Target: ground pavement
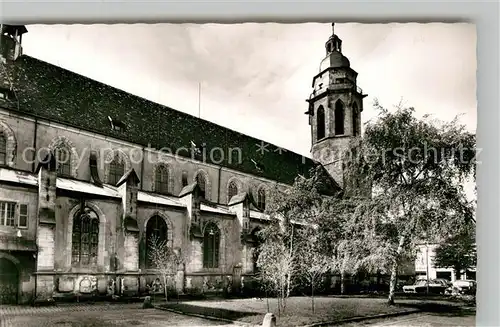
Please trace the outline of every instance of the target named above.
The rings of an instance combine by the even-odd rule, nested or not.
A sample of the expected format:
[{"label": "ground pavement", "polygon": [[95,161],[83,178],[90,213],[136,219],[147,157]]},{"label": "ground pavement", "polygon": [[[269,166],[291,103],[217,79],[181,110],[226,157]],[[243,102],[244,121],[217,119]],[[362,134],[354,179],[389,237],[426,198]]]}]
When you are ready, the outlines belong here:
[{"label": "ground pavement", "polygon": [[142,303],[126,304],[82,304],[77,303],[57,306],[45,307],[9,306],[0,306],[0,327],[102,327],[135,326],[140,327],[195,326],[203,327],[208,326],[239,326],[204,319],[196,317],[192,317],[181,315],[166,311],[154,309],[141,309]]},{"label": "ground pavement", "polygon": [[385,319],[377,321],[367,321],[342,325],[342,327],[352,327],[356,326],[375,327],[418,327],[450,327],[454,326],[467,327],[471,327],[475,326],[475,315],[456,316],[437,313],[418,313],[416,314],[406,315],[398,317]]}]

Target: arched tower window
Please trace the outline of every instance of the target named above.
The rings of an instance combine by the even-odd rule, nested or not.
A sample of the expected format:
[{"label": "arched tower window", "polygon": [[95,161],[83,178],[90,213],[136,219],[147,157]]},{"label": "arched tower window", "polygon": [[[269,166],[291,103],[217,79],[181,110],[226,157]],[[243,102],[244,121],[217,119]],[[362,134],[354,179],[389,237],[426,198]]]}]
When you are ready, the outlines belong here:
[{"label": "arched tower window", "polygon": [[62,145],[59,145],[55,150],[55,157],[56,161],[57,173],[60,176],[71,176],[71,150],[66,147]]},{"label": "arched tower window", "polygon": [[317,139],[319,140],[325,137],[325,112],[323,106],[320,106],[317,111]]},{"label": "arched tower window", "polygon": [[109,165],[109,169],[108,182],[109,184],[116,185],[125,172],[125,164],[118,154],[116,154],[114,158]]},{"label": "arched tower window", "polygon": [[358,103],[354,103],[353,108],[353,115],[352,119],[353,123],[353,136],[359,136],[360,134],[360,123],[359,110],[357,104]]},{"label": "arched tower window", "polygon": [[335,135],[343,135],[344,133],[344,106],[342,102],[343,101],[338,100],[335,105],[334,117],[335,121]]},{"label": "arched tower window", "polygon": [[200,190],[200,195],[205,198],[206,198],[207,194],[206,193],[206,181],[205,177],[202,173],[198,173],[196,176],[196,182],[198,183]]},{"label": "arched tower window", "polygon": [[0,165],[6,165],[7,163],[7,142],[6,137],[3,131],[0,130]]},{"label": "arched tower window", "polygon": [[219,268],[219,257],[220,235],[220,231],[216,224],[210,221],[205,227],[203,237],[203,268]]},{"label": "arched tower window", "polygon": [[96,213],[89,208],[85,208],[83,211],[79,210],[73,218],[72,243],[72,263],[84,266],[93,265],[97,264],[98,243],[99,235],[99,219]]},{"label": "arched tower window", "polygon": [[161,216],[155,215],[148,220],[146,227],[146,269],[154,268],[154,264],[151,258],[152,247],[153,247],[155,242],[158,245],[163,243],[161,242],[166,242],[168,245],[168,229],[167,225],[165,221]]},{"label": "arched tower window", "polygon": [[231,199],[231,198],[238,194],[238,188],[235,182],[233,181],[231,181],[228,186],[228,203]]},{"label": "arched tower window", "polygon": [[169,193],[169,172],[168,167],[162,164],[160,164],[159,166],[158,164],[155,174],[155,192],[164,194]]},{"label": "arched tower window", "polygon": [[261,210],[265,210],[266,206],[266,193],[264,187],[260,187],[257,193],[257,205]]}]

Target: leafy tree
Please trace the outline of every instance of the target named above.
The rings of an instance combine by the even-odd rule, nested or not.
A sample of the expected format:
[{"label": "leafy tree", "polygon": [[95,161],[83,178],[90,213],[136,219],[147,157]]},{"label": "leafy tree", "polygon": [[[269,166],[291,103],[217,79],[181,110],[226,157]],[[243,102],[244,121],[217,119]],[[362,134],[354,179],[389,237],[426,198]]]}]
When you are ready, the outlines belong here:
[{"label": "leafy tree", "polygon": [[366,247],[363,245],[365,232],[362,224],[358,224],[358,220],[363,219],[365,204],[369,199],[355,196],[351,197],[345,196],[341,198],[326,198],[323,203],[321,213],[318,217],[317,221],[319,238],[322,245],[323,253],[327,255],[331,260],[330,267],[340,274],[341,294],[345,294],[345,277],[350,274],[354,274],[363,266],[366,255]]},{"label": "leafy tree", "polygon": [[472,220],[473,206],[466,198],[462,183],[471,175],[475,177],[475,135],[470,133],[455,119],[450,122],[438,122],[426,116],[421,119],[416,118],[414,109],[399,107],[392,113],[375,102],[375,109],[379,112],[376,120],[368,123],[362,140],[353,142],[352,147],[355,151],[346,165],[347,175],[365,178],[362,182],[371,184],[373,188],[372,196],[358,223],[363,225],[367,232],[363,244],[370,254],[364,262],[372,261],[373,266],[380,265],[387,268],[390,273],[390,289],[388,304],[394,304],[397,271],[403,257],[413,250],[424,233],[433,238],[440,238]]},{"label": "leafy tree", "polygon": [[298,240],[297,262],[299,274],[303,277],[311,288],[311,304],[312,312],[315,313],[314,298],[314,292],[318,282],[323,276],[327,272],[331,269],[332,259],[327,255],[326,255],[321,243],[317,225],[306,225],[298,230]]},{"label": "leafy tree", "polygon": [[462,271],[467,270],[471,268],[475,268],[477,263],[477,259],[475,235],[475,227],[473,224],[469,229],[464,228],[460,230],[453,235],[451,235],[442,243],[436,248],[434,260],[433,259],[434,266],[444,268],[450,268],[454,269],[456,278],[460,279]]},{"label": "leafy tree", "polygon": [[169,247],[167,241],[161,240],[157,237],[153,236],[150,241],[150,249],[149,256],[154,266],[154,269],[162,278],[164,286],[165,300],[168,301],[168,289],[167,284],[169,276],[175,275],[180,264],[184,263],[183,253],[178,249],[173,249]]}]

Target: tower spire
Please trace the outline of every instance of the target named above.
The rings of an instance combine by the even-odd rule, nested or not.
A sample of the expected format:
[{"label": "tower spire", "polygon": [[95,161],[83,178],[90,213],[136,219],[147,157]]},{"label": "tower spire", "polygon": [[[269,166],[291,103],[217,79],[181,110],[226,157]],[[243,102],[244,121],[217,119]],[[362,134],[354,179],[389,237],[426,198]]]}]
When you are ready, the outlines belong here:
[{"label": "tower spire", "polygon": [[341,43],[342,45],[342,41],[335,33],[335,24],[333,21],[331,24],[332,34],[327,41],[325,45],[327,55],[328,55],[333,52],[342,52],[342,48]]}]

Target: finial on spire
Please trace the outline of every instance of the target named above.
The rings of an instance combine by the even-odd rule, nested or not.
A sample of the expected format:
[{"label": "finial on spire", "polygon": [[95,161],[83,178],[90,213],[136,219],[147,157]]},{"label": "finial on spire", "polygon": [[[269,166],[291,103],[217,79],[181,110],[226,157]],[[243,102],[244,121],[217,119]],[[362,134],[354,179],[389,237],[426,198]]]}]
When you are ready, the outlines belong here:
[{"label": "finial on spire", "polygon": [[332,27],[332,35],[335,35],[335,32],[334,27],[335,23],[331,23]]}]

